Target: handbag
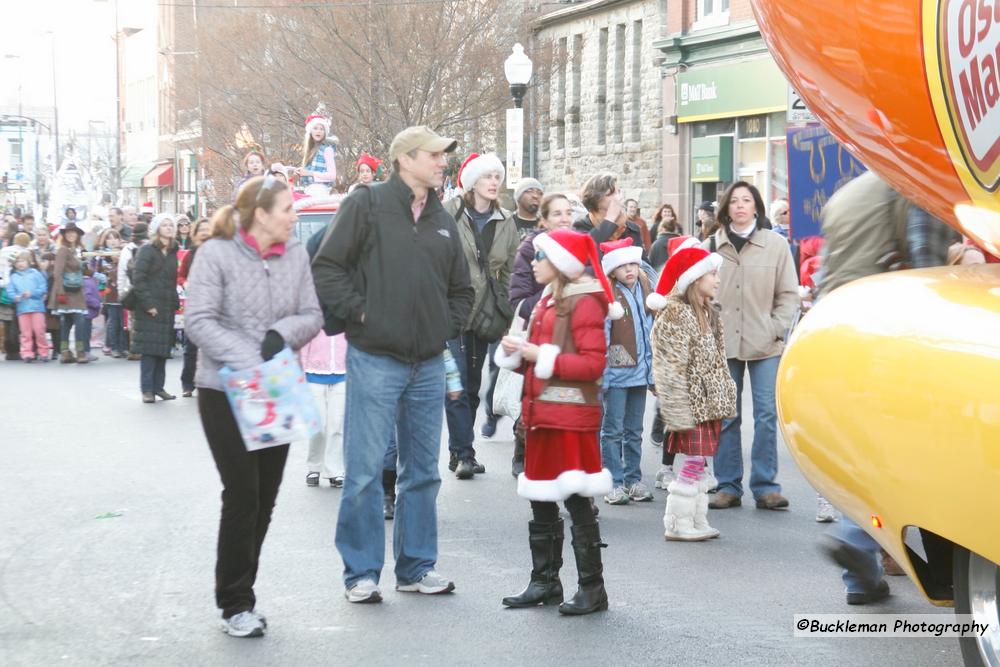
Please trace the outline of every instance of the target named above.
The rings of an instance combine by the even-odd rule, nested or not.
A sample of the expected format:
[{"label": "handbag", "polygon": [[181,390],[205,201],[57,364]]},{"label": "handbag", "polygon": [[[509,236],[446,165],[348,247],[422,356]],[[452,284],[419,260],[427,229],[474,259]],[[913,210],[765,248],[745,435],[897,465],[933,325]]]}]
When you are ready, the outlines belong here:
[{"label": "handbag", "polygon": [[[477,259],[481,270],[486,277],[486,284],[484,293],[470,321],[470,328],[478,338],[493,343],[499,340],[509,328],[514,317],[514,311],[508,299],[506,292],[500,285],[496,277],[489,272],[487,254],[482,246],[481,237],[471,222],[466,219],[466,224],[470,225],[476,244]],[[459,217],[464,211],[464,204],[459,212]]]},{"label": "handbag", "polygon": [[270,360],[256,366],[238,371],[224,367],[218,372],[247,451],[253,451],[286,444],[294,441],[307,440],[319,431],[319,414],[297,357],[290,348],[286,347]]},{"label": "handbag", "polygon": [[63,289],[67,292],[78,292],[82,289],[83,283],[83,273],[80,271],[65,271],[62,276]]},{"label": "handbag", "polygon": [[[524,378],[522,374],[507,369],[501,368],[498,373],[493,396],[493,414],[508,416],[515,420],[519,419],[521,414]],[[522,317],[518,315],[514,319],[508,334],[512,336],[527,337],[526,324]],[[515,313],[520,311],[522,301],[517,307]]]}]

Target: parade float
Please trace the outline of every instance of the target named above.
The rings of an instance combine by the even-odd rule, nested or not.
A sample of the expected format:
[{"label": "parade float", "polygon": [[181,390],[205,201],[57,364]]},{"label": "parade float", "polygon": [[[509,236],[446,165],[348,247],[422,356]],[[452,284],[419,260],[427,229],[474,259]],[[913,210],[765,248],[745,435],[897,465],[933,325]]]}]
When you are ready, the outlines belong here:
[{"label": "parade float", "polygon": [[[951,605],[992,625],[983,637],[961,639],[966,664],[1000,664],[1000,630],[997,597],[1000,586],[1000,539],[993,493],[1000,485],[1000,394],[990,378],[1000,377],[1000,265],[988,265],[884,273],[835,290],[804,317],[790,340],[779,371],[778,398],[781,427],[792,456],[814,486],[883,545],[934,605]],[[760,28],[779,67],[816,116],[852,154],[912,201],[943,219],[994,256],[1000,256],[1000,7],[998,0],[851,0],[834,3],[790,3],[777,0],[752,0]]]}]

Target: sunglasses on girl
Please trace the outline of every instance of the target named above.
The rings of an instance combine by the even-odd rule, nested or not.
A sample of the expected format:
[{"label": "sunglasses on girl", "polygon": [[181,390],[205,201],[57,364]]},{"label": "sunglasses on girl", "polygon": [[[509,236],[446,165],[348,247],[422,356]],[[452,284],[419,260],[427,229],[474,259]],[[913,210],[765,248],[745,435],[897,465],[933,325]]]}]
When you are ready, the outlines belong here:
[{"label": "sunglasses on girl", "polygon": [[545,260],[547,257],[544,251],[540,250],[536,250],[534,257],[535,261],[540,261],[538,262]]}]

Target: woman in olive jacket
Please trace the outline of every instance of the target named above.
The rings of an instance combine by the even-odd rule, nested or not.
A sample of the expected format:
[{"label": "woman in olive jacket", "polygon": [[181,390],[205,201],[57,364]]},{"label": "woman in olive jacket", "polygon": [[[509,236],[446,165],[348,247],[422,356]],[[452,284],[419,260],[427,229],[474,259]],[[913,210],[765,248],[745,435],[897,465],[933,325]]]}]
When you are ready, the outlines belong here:
[{"label": "woman in olive jacket", "polygon": [[171,401],[175,396],[164,390],[166,362],[175,344],[174,317],[179,305],[177,290],[177,265],[176,224],[168,214],[161,214],[153,219],[149,227],[152,242],[141,247],[136,258],[133,271],[133,284],[129,298],[134,300],[134,350],[141,355],[140,380],[143,403],[153,403],[156,397]]},{"label": "woman in olive jacket", "polygon": [[212,219],[212,238],[200,246],[187,283],[186,333],[200,350],[195,381],[202,425],[224,488],[217,551],[215,597],[222,614],[222,629],[232,637],[260,637],[268,627],[265,618],[255,611],[256,596],[253,589],[262,547],[274,507],[288,453],[287,442],[248,452],[225,394],[219,370],[224,367],[239,370],[255,367],[270,359],[286,346],[297,350],[315,337],[323,323],[305,246],[291,235],[297,218],[288,186],[274,176],[250,178],[242,187],[233,206],[223,206]]}]

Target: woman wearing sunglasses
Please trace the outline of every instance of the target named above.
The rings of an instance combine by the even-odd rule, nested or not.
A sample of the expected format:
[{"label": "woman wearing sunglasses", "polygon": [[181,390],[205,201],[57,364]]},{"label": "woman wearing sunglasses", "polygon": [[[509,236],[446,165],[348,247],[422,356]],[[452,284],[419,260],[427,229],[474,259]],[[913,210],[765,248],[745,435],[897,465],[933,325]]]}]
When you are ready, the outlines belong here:
[{"label": "woman wearing sunglasses", "polygon": [[296,350],[316,336],[323,321],[313,284],[307,251],[291,234],[297,218],[288,186],[274,176],[252,178],[240,189],[235,204],[222,207],[212,219],[212,238],[201,245],[187,281],[186,332],[201,351],[195,381],[202,426],[223,484],[223,504],[219,531],[216,570],[216,604],[222,611],[222,630],[234,637],[254,637],[263,635],[268,623],[255,609],[254,586],[262,544],[268,528],[288,452],[288,444],[247,452],[217,371],[222,367],[240,370],[256,366],[273,357],[286,346]]},{"label": "woman wearing sunglasses", "polygon": [[[527,434],[524,472],[518,477],[518,495],[530,501],[534,520],[529,522],[529,542],[533,565],[530,582],[522,593],[502,599],[505,606],[518,608],[562,603],[564,593],[559,579],[564,535],[557,502],[563,501],[572,518],[572,547],[577,565],[579,588],[573,599],[559,605],[559,612],[576,616],[608,608],[600,549],[604,545],[589,499],[612,491],[610,471],[603,469],[598,435],[602,418],[600,383],[606,364],[605,317],[622,317],[597,257],[597,248],[591,236],[564,229],[558,229],[535,236],[534,278],[546,288],[532,314],[527,341],[517,336],[504,336],[496,354],[497,365],[524,374],[522,417]],[[597,280],[584,273],[589,262]]]}]

